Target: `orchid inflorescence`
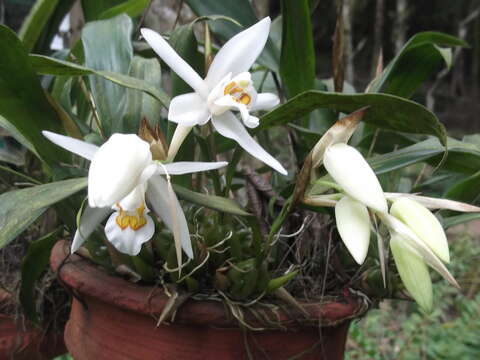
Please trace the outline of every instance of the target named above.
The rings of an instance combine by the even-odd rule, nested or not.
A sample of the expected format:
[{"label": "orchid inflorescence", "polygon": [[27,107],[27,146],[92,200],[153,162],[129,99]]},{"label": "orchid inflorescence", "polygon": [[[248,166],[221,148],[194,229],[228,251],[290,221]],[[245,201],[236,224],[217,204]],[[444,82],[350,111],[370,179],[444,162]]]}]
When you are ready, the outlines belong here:
[{"label": "orchid inflorescence", "polygon": [[[249,70],[263,49],[268,37],[271,20],[267,17],[233,37],[220,49],[210,66],[205,79],[201,78],[189,64],[180,57],[160,34],[145,28],[141,30],[144,39],[168,66],[192,88],[193,92],[173,97],[168,109],[168,120],[178,124],[164,159],[153,159],[150,143],[134,134],[114,134],[99,147],[73,138],[45,131],[44,135],[52,142],[90,161],[88,177],[88,204],[83,213],[70,250],[75,253],[99,225],[107,218],[104,230],[106,238],[119,252],[131,255],[138,255],[143,244],[151,240],[155,232],[155,225],[149,213],[151,209],[173,233],[178,264],[181,264],[182,251],[190,258],[194,257],[187,221],[170,181],[171,176],[217,169],[227,166],[227,162],[172,162],[186,137],[194,126],[202,126],[210,122],[220,135],[233,140],[243,149],[281,174],[287,175],[285,168],[259,145],[246,129],[259,126],[259,118],[253,115],[256,111],[271,109],[280,103],[278,96],[271,93],[256,93]],[[402,281],[415,300],[426,310],[432,307],[431,284],[427,263],[454,285],[458,286],[444,265],[450,261],[447,239],[439,221],[426,207],[406,194],[394,200],[391,207],[374,172],[360,152],[346,143],[353,132],[352,127],[339,128],[335,124],[328,134],[333,140],[325,142],[325,136],[313,150],[312,181],[316,181],[315,172],[322,164],[334,182],[338,193],[326,195],[305,194],[303,201],[308,204],[334,206],[337,229],[344,244],[356,262],[361,265],[367,257],[372,227],[376,232],[377,220],[389,230],[392,253]],[[241,120],[237,119],[234,111],[238,112]],[[380,256],[382,262],[384,255],[381,251]]]}]

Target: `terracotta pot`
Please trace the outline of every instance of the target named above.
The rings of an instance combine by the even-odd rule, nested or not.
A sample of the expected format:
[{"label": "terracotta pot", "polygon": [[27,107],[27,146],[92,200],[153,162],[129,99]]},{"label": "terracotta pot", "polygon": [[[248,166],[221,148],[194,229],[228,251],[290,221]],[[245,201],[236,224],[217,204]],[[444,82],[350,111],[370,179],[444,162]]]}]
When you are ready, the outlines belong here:
[{"label": "terracotta pot", "polygon": [[[14,319],[11,315],[0,314],[0,360],[48,360],[67,352],[63,339],[63,333],[45,333],[40,329],[35,327],[29,323],[22,324]],[[3,291],[0,291],[0,304],[10,300],[10,296]]]},{"label": "terracotta pot", "polygon": [[[287,359],[297,355],[297,359],[324,359],[333,360],[342,359],[350,320],[366,311],[365,303],[346,298],[344,302],[335,302],[303,305],[311,317],[308,321],[296,322],[302,317],[297,314],[293,317],[282,310],[278,311],[275,319],[284,326],[284,330],[246,331],[240,329],[236,320],[229,316],[221,302],[188,300],[177,312],[174,323],[156,327],[156,322],[168,299],[162,289],[138,285],[110,275],[77,255],[72,255],[64,262],[69,250],[69,243],[59,241],[52,251],[51,266],[65,285],[71,288],[76,295],[73,301],[70,317],[65,330],[65,341],[68,349],[76,360],[107,360],[194,359]],[[245,320],[253,326],[260,326],[249,312]]]}]

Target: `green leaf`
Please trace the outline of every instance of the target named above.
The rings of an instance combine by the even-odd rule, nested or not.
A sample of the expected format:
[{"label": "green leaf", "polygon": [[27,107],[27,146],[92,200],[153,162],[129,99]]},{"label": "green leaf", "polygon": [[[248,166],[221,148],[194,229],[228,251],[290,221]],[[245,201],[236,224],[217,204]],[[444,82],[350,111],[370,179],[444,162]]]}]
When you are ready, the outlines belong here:
[{"label": "green leaf", "polygon": [[[251,4],[249,0],[196,0],[185,0],[189,6],[198,16],[221,15],[234,19],[240,23],[244,28],[251,26],[258,21]],[[278,61],[280,52],[270,39],[268,40],[264,50],[258,59],[258,63],[276,72],[280,69]],[[213,32],[221,39],[225,41],[229,39],[242,30],[242,28],[229,21],[215,21],[210,25]]]},{"label": "green leaf", "polygon": [[49,263],[49,259],[51,250],[58,238],[58,229],[50,233],[31,243],[28,248],[27,253],[23,259],[21,269],[21,285],[19,295],[19,300],[23,308],[25,314],[28,319],[35,323],[38,323],[38,317],[35,304],[35,284],[47,267]]},{"label": "green leaf", "polygon": [[444,228],[445,229],[449,229],[448,228],[453,226],[462,224],[470,221],[475,220],[480,218],[480,213],[470,213],[468,214],[464,214],[447,217],[443,218],[442,224]]},{"label": "green leaf", "polygon": [[223,212],[232,214],[236,215],[247,216],[251,215],[242,208],[238,203],[231,199],[218,196],[208,195],[203,194],[195,192],[175,184],[174,183],[173,187],[176,193],[180,198],[197,204],[209,208]]},{"label": "green leaf", "polygon": [[170,101],[170,100],[167,94],[159,88],[150,83],[152,82],[156,82],[155,78],[159,74],[153,73],[153,78],[148,81],[138,79],[134,77],[108,71],[95,70],[81,65],[41,55],[30,55],[29,58],[30,62],[35,70],[40,74],[63,75],[96,75],[114,83],[127,88],[139,90],[147,93],[156,99],[167,109]]},{"label": "green leaf", "polygon": [[[127,93],[127,101],[124,119],[124,130],[128,133],[137,133],[140,121],[145,117],[151,125],[157,124],[160,119],[161,104],[151,96],[136,89],[130,89]],[[129,75],[133,78],[138,79],[142,81],[153,89],[160,89],[161,85],[161,71],[159,62],[155,58],[151,59],[146,59],[135,55],[132,61]]]},{"label": "green leaf", "polygon": [[109,9],[117,6],[123,3],[125,0],[81,0],[82,8],[86,23],[91,21],[99,19],[102,14]]},{"label": "green leaf", "polygon": [[439,47],[468,46],[463,40],[449,35],[437,32],[423,32],[415,35],[410,39],[396,56],[389,64],[378,78],[373,81],[368,92],[380,92],[392,94],[408,98],[412,96],[417,88],[435,72],[439,69],[442,63],[446,63],[448,68],[451,64],[451,50]]},{"label": "green leaf", "polygon": [[140,15],[146,9],[150,2],[150,0],[129,0],[112,7],[104,11],[99,15],[98,19],[106,19],[111,18],[124,13],[128,15],[133,18]]},{"label": "green leaf", "polygon": [[[132,25],[131,19],[125,15],[121,15],[111,19],[91,22],[86,24],[82,33],[82,39],[85,55],[85,65],[95,70],[100,70],[127,75],[129,71],[130,66],[133,56],[133,50],[131,41]],[[91,93],[95,101],[99,116],[105,134],[108,138],[113,132],[122,132],[122,120],[125,108],[126,89],[103,78],[93,75],[89,76]]]},{"label": "green leaf", "polygon": [[[431,159],[442,154],[446,150],[434,137],[429,139],[396,151],[372,157],[367,160],[377,174],[389,172],[419,162]],[[468,173],[472,173],[476,171],[480,168],[480,148],[475,145],[462,142],[451,138],[447,138],[447,142],[448,156],[444,165],[446,169]]]},{"label": "green leaf", "polygon": [[28,60],[27,54],[20,41],[12,31],[4,26],[0,26],[0,115],[10,124],[9,129],[12,133],[18,133],[32,145],[43,160],[49,164],[56,163],[60,161],[67,161],[67,156],[65,152],[52,144],[41,134],[41,130],[48,130],[59,133],[63,132],[60,119],[49,103],[40,84],[37,75]]},{"label": "green leaf", "polygon": [[7,192],[0,195],[0,247],[1,249],[22,232],[51,205],[83,189],[87,186],[87,178],[76,178],[42,185],[34,186],[29,188]]},{"label": "green leaf", "polygon": [[[9,136],[0,136],[0,162],[6,162],[15,165],[19,167],[25,165],[25,149],[13,139]],[[0,133],[3,129],[0,126]]]},{"label": "green leaf", "polygon": [[298,271],[299,270],[296,270],[289,273],[279,277],[270,280],[268,283],[266,292],[268,294],[273,292],[286,284],[297,275]]},{"label": "green leaf", "polygon": [[53,12],[50,17],[48,23],[44,27],[42,32],[35,45],[32,51],[38,53],[47,53],[51,51],[50,46],[52,41],[54,37],[58,34],[59,28],[66,15],[70,12],[76,0],[60,0],[57,4]]},{"label": "green leaf", "polygon": [[381,128],[411,133],[429,134],[438,137],[442,144],[446,144],[446,132],[444,127],[438,120],[435,115],[423,106],[415,102],[392,95],[382,94],[350,94],[334,93],[312,90],[298,95],[265,115],[261,119],[259,129],[264,129],[276,125],[281,125],[300,118],[315,109],[326,108],[345,113],[351,113],[365,106],[370,106],[362,120],[366,123],[372,124]]},{"label": "green leaf", "polygon": [[19,132],[18,132],[16,128],[2,116],[0,116],[0,127],[1,127],[8,131],[9,134],[17,141],[33,153],[39,157],[39,156],[32,144]]},{"label": "green leaf", "polygon": [[463,202],[471,203],[478,199],[480,192],[480,170],[474,174],[461,181],[458,182],[448,189],[442,197]]},{"label": "green leaf", "polygon": [[315,73],[315,54],[312,27],[310,17],[309,0],[303,0],[291,1],[289,0],[282,0],[282,17],[283,21],[282,44],[280,64],[280,73],[287,91],[288,99],[306,90],[312,89],[314,85]]},{"label": "green leaf", "polygon": [[43,30],[49,19],[56,9],[59,0],[37,0],[31,9],[26,19],[25,19],[19,32],[19,37],[22,41],[25,48],[28,52],[32,51]]}]

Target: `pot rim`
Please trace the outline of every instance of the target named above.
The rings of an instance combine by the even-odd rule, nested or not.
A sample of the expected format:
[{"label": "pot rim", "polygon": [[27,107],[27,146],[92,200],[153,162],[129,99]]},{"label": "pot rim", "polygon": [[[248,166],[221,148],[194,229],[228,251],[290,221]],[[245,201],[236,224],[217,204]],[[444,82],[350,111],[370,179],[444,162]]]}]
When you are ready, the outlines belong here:
[{"label": "pot rim", "polygon": [[[76,254],[70,254],[70,242],[63,240],[57,242],[51,252],[50,263],[51,267],[63,285],[73,290],[73,294],[81,301],[82,297],[95,299],[115,306],[120,308],[156,318],[160,316],[169,299],[162,288],[137,284],[128,281],[120,277],[112,276],[99,266]],[[368,309],[368,303],[365,298],[355,296],[349,292],[343,296],[314,303],[299,302],[310,318],[301,315],[299,311],[286,310],[284,306],[279,305],[268,317],[271,321],[275,322],[274,328],[316,326],[326,327],[334,326],[354,318],[362,316]],[[175,317],[175,323],[185,323],[199,325],[203,325],[207,323],[212,326],[225,327],[239,327],[239,322],[231,314],[223,302],[208,300],[197,301],[189,298],[177,311]],[[250,309],[255,307],[250,307],[244,312],[246,322],[250,325],[261,326],[265,329],[266,322],[260,322]]]}]

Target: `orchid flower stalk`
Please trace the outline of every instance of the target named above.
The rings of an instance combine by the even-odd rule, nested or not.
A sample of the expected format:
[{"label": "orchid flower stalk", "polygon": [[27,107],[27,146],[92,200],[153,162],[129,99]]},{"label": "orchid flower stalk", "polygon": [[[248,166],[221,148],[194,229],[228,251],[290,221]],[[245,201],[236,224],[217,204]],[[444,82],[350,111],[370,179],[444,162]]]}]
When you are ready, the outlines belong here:
[{"label": "orchid flower stalk", "polygon": [[[150,29],[143,28],[141,32],[145,40],[167,65],[195,91],[174,97],[169,105],[168,119],[178,124],[168,155],[168,159],[173,159],[181,143],[193,126],[206,124],[210,119],[215,130],[223,136],[236,141],[244,150],[282,174],[288,174],[283,166],[260,146],[247,131],[245,127],[254,128],[259,125],[259,119],[249,113],[254,111],[271,109],[279,103],[278,97],[271,93],[257,93],[253,85],[251,75],[248,71],[262,51],[268,38],[271,20],[267,17],[231,38],[218,52],[209,69],[205,79],[201,78],[173,49],[161,35]],[[241,118],[241,123],[231,111],[239,111]]]},{"label": "orchid flower stalk", "polygon": [[133,134],[114,134],[100,147],[76,139],[46,131],[42,132],[49,140],[65,149],[91,161],[88,177],[88,205],[81,218],[80,225],[75,234],[71,249],[72,253],[77,251],[99,224],[113,211],[105,224],[105,235],[117,250],[125,254],[136,255],[140,252],[142,244],[151,239],[155,229],[154,223],[148,212],[147,200],[155,212],[171,230],[174,236],[178,259],[181,264],[181,248],[190,259],[194,257],[187,223],[182,209],[169,183],[169,176],[185,174],[216,169],[225,166],[227,162],[181,162],[165,164],[152,160],[150,144]]}]

